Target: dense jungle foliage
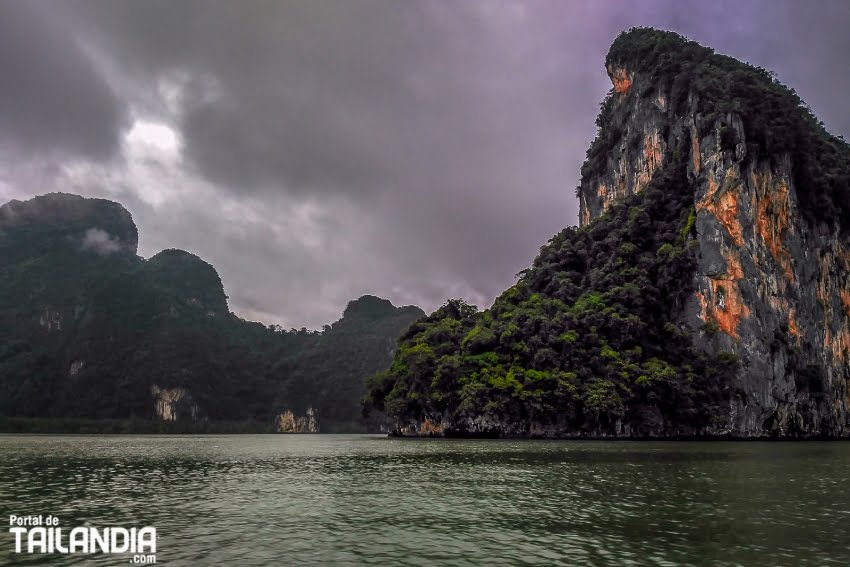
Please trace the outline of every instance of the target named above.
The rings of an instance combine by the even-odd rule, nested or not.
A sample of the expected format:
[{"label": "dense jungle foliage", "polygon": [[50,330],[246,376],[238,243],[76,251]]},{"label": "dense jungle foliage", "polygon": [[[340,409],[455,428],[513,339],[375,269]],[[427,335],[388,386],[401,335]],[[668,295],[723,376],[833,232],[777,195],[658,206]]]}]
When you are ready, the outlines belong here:
[{"label": "dense jungle foliage", "polygon": [[[313,406],[322,430],[364,430],[359,404],[364,377],[388,366],[396,337],[414,320],[425,314],[415,307],[395,308],[389,301],[367,296],[350,303],[342,319],[320,331],[288,330],[246,321],[229,312],[222,284],[214,268],[190,253],[169,249],[145,261],[135,255],[135,227],[121,206],[106,201],[75,216],[72,212],[92,200],[46,196],[24,204],[33,217],[9,226],[0,214],[0,416],[23,418],[55,418],[44,425],[25,420],[3,422],[13,429],[65,428],[93,428],[86,419],[113,420],[107,429],[184,431],[184,426],[161,427],[144,422],[155,417],[152,387],[187,389],[191,403],[198,406],[198,419],[231,423],[225,430],[268,428],[276,414],[290,409],[300,415]],[[85,234],[93,227],[134,242],[130,249],[86,249]],[[189,430],[216,430],[214,425]]]},{"label": "dense jungle foliage", "polygon": [[731,393],[730,384],[738,363],[733,355],[711,356],[695,348],[679,317],[685,299],[694,291],[691,283],[696,264],[693,199],[682,157],[677,154],[658,172],[644,192],[613,205],[602,217],[584,228],[569,227],[550,240],[528,270],[484,312],[459,300],[451,300],[430,316],[413,324],[402,337],[390,369],[369,379],[365,408],[384,412],[401,423],[428,419],[446,421],[459,433],[488,433],[494,429],[511,434],[554,432],[579,434],[615,432],[619,422],[638,434],[650,434],[661,429],[692,435],[714,425]]}]

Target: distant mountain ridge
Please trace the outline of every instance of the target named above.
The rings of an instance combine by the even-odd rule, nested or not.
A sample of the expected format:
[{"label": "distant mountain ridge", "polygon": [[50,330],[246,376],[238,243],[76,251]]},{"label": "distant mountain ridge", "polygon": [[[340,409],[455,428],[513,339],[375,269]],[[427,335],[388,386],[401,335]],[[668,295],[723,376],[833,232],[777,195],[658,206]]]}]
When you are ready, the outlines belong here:
[{"label": "distant mountain ridge", "polygon": [[222,283],[214,267],[189,252],[169,249],[145,260],[137,256],[138,231],[130,213],[117,202],[56,193],[0,205],[0,416],[66,418],[188,420],[248,420],[280,426],[282,414],[305,415],[309,409],[314,416],[311,428],[361,430],[366,426],[359,413],[364,377],[388,365],[395,338],[424,312],[414,307],[395,308],[389,301],[369,296],[350,302],[342,319],[320,332],[282,330],[242,320],[230,312]]}]

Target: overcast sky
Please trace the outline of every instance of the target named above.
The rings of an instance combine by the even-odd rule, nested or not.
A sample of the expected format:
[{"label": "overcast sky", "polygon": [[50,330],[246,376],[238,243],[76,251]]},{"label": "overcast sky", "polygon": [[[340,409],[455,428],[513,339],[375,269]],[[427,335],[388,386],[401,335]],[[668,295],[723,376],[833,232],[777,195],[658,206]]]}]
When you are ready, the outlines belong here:
[{"label": "overcast sky", "polygon": [[450,297],[463,297],[486,308],[557,230],[577,222],[576,186],[584,153],[594,135],[597,106],[611,86],[602,64],[612,39],[623,29],[642,24],[675,30],[733,56],[775,70],[783,82],[795,88],[833,132],[850,138],[850,3],[839,1],[710,1],[313,0],[258,2],[1,0],[0,11],[0,202],[59,190],[120,201],[131,211],[140,230],[140,254],[147,258],[164,248],[181,248],[197,254],[219,269],[234,312],[248,319],[312,329],[336,320],[349,300],[368,293],[431,310]]}]

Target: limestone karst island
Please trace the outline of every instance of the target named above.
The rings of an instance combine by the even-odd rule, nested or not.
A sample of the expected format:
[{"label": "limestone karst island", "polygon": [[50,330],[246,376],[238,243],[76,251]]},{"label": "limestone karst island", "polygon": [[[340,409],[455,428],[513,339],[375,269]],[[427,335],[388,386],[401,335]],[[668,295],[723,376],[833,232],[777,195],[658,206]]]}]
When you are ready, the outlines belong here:
[{"label": "limestone karst island", "polygon": [[780,83],[766,70],[745,64],[671,33],[641,28],[617,37],[604,63],[613,84],[597,118],[598,133],[588,149],[578,189],[580,225],[555,234],[516,283],[483,312],[461,301],[451,301],[403,333],[390,369],[370,379],[367,406],[386,411],[409,434],[471,434],[521,436],[667,437],[674,436],[789,437],[850,436],[850,225],[850,145],[828,133],[794,92]]}]

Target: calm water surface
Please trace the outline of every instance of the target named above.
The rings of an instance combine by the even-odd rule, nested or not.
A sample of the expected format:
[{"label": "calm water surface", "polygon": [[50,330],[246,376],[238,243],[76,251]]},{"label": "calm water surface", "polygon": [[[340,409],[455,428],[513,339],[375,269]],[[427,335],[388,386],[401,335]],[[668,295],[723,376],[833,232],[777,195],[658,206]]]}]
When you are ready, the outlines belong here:
[{"label": "calm water surface", "polygon": [[0,511],[4,524],[0,537],[0,565],[129,565],[128,555],[17,555],[8,528],[8,515],[51,514],[60,517],[60,526],[155,526],[158,534],[157,564],[173,566],[206,565],[571,565],[850,565],[850,443],[700,443],[395,440],[373,436],[340,435],[254,436],[0,436]]}]

